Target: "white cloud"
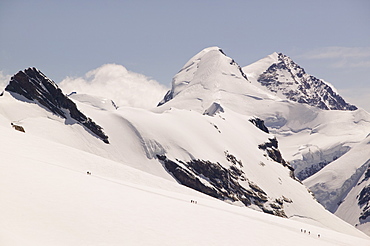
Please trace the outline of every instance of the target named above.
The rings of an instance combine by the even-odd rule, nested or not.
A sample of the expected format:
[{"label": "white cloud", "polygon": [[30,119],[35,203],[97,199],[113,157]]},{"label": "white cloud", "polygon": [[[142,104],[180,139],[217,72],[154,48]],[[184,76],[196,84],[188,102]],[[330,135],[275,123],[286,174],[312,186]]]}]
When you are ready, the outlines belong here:
[{"label": "white cloud", "polygon": [[74,78],[68,77],[58,84],[66,94],[75,91],[75,92],[93,95],[113,100],[117,106],[127,106],[145,108],[150,108],[155,107],[164,96],[168,89],[156,81],[149,78],[144,75],[127,70],[124,66],[115,64],[106,64],[96,69],[88,72],[84,77]]},{"label": "white cloud", "polygon": [[2,90],[5,89],[6,85],[9,83],[11,76],[12,75],[6,75],[2,72],[4,71],[0,71],[0,94]]},{"label": "white cloud", "polygon": [[370,47],[323,47],[325,48],[321,48],[310,51],[302,55],[302,57],[304,57],[308,59],[322,59],[343,58],[370,58]]},{"label": "white cloud", "polygon": [[370,47],[323,47],[325,48],[320,48],[312,50],[300,55],[301,58],[312,60],[327,60],[328,64],[332,67],[337,68],[370,68]]}]

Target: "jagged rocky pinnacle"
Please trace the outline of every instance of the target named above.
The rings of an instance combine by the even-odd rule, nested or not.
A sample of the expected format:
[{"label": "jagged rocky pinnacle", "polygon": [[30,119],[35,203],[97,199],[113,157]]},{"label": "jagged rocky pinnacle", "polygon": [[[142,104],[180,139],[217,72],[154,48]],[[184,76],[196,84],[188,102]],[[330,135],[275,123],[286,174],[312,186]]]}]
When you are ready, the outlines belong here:
[{"label": "jagged rocky pinnacle", "polygon": [[259,75],[257,81],[274,93],[278,93],[280,92],[288,99],[296,102],[303,103],[326,110],[348,110],[352,111],[357,109],[357,107],[348,103],[338,94],[334,90],[329,84],[320,79],[306,73],[305,70],[298,65],[289,57],[281,53],[275,54],[277,55],[277,62],[273,63],[266,71]]}]

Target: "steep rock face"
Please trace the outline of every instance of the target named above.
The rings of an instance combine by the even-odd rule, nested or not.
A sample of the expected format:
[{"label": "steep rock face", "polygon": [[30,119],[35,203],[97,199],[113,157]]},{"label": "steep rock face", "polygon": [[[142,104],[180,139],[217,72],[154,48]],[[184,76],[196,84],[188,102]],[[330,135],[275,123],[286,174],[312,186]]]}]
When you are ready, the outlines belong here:
[{"label": "steep rock face", "polygon": [[358,202],[358,205],[361,209],[359,220],[360,223],[367,223],[369,222],[370,212],[370,182],[368,181],[370,177],[370,163],[369,163],[361,181],[356,185],[360,186],[363,182],[364,183],[366,184],[361,187],[363,187],[360,192],[356,197]]},{"label": "steep rock face", "polygon": [[20,71],[12,77],[5,90],[11,93],[15,93],[22,96],[27,99],[40,105],[51,111],[53,113],[65,119],[72,119],[86,128],[90,132],[106,143],[109,143],[108,138],[103,131],[102,128],[89,118],[79,111],[75,103],[65,96],[55,82],[46,77],[42,72],[35,68],[29,68],[23,71]]},{"label": "steep rock face", "polygon": [[290,170],[290,174],[291,178],[295,179],[294,170],[294,169],[289,163],[284,160],[280,151],[278,148],[278,142],[276,138],[270,138],[269,141],[259,145],[258,148],[266,151],[269,157],[275,161],[281,164],[285,167],[286,167]]},{"label": "steep rock face", "polygon": [[259,118],[255,117],[254,118],[250,118],[252,119],[248,120],[261,130],[267,133],[269,133],[269,131],[267,127],[265,126],[264,122],[265,121]]},{"label": "steep rock face", "polygon": [[360,218],[359,216],[360,221],[365,221],[370,215],[370,185],[368,185],[362,189],[359,195],[358,200],[358,205],[362,207],[363,207],[362,214],[361,212]]},{"label": "steep rock face", "polygon": [[177,159],[173,160],[168,159],[165,155],[157,155],[157,158],[161,161],[168,172],[171,173],[176,180],[183,185],[201,192],[218,199],[224,200],[228,200],[233,202],[240,201],[246,206],[255,205],[260,208],[263,212],[282,217],[287,217],[284,211],[283,203],[292,203],[292,200],[283,196],[275,199],[269,197],[267,193],[256,184],[250,181],[245,175],[242,169],[243,165],[241,161],[236,159],[236,157],[226,151],[225,154],[226,160],[232,164],[228,169],[218,163],[197,159],[185,162]]},{"label": "steep rock face", "polygon": [[264,71],[257,79],[260,84],[275,93],[280,94],[288,99],[296,102],[303,103],[326,110],[348,110],[352,111],[357,109],[357,107],[348,103],[338,94],[335,91],[329,84],[320,79],[306,73],[305,70],[298,65],[289,57],[281,53],[276,53],[272,55],[276,57],[275,62]]}]

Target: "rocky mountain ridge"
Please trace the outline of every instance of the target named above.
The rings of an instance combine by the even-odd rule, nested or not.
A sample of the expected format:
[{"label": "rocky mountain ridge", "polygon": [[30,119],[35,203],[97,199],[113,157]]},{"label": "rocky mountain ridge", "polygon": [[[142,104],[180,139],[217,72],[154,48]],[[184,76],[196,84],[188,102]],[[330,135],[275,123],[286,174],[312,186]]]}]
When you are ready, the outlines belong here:
[{"label": "rocky mountain ridge", "polygon": [[[357,107],[346,102],[336,91],[330,84],[309,74],[289,57],[281,53],[274,53],[269,57],[272,57],[272,61],[266,69],[256,76],[257,82],[270,91],[279,96],[293,101],[306,104],[326,110],[348,110],[352,111],[357,109]],[[247,70],[248,65],[245,69]]]},{"label": "rocky mountain ridge", "polygon": [[35,68],[29,68],[22,71],[20,71],[12,77],[9,83],[4,90],[11,93],[16,98],[22,100],[21,96],[22,96],[31,102],[33,102],[49,110],[56,115],[67,120],[71,123],[75,122],[84,126],[87,130],[107,144],[109,143],[108,136],[104,133],[102,128],[91,119],[86,116],[77,108],[75,103],[65,96],[55,82],[46,77],[42,72]]}]

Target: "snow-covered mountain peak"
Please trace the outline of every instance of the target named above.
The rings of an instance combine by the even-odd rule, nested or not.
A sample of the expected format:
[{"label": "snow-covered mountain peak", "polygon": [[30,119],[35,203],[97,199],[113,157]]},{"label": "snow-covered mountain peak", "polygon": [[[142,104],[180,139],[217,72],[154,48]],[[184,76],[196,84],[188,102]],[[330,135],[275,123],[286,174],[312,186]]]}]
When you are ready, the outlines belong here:
[{"label": "snow-covered mountain peak", "polygon": [[243,71],[246,75],[252,82],[257,80],[258,76],[268,69],[271,65],[278,62],[279,58],[279,53],[275,52],[247,66],[242,68]]},{"label": "snow-covered mountain peak", "polygon": [[280,60],[279,59],[283,54],[279,52],[273,52],[273,53],[269,55],[264,59],[268,59],[276,63]]},{"label": "snow-covered mountain peak", "polygon": [[[260,89],[252,85],[239,65],[231,58],[225,55],[223,51],[217,47],[212,47],[203,50],[188,61],[184,66],[174,77],[172,83],[172,88],[167,93],[159,105],[167,104],[167,107],[174,106],[180,108],[186,108],[203,112],[215,102],[223,105],[227,104],[230,108],[230,104],[242,104],[243,98],[247,97],[257,99],[274,97],[271,93]],[[238,103],[234,99],[239,98]],[[231,106],[234,111],[235,107]],[[170,105],[167,103],[171,101]]]},{"label": "snow-covered mountain peak", "polygon": [[188,98],[189,94],[195,94],[192,92],[204,91],[208,91],[207,94],[213,94],[225,88],[224,80],[225,82],[225,76],[233,76],[242,80],[246,80],[246,77],[237,64],[230,58],[226,56],[220,48],[216,47],[211,47],[203,50],[191,58],[175,76],[172,82],[172,88],[160,103],[160,105],[172,99],[176,96],[182,94],[184,97],[184,93]]},{"label": "snow-covered mountain peak", "polygon": [[326,110],[348,110],[352,111],[357,109],[357,107],[346,102],[338,93],[333,86],[326,82],[311,75],[306,73],[304,69],[297,64],[289,57],[281,53],[276,53],[276,52],[250,65],[243,68],[243,70],[248,76],[250,75],[251,81],[272,92],[283,99],[288,99],[293,101],[310,105]]}]

